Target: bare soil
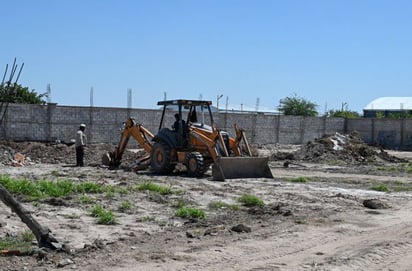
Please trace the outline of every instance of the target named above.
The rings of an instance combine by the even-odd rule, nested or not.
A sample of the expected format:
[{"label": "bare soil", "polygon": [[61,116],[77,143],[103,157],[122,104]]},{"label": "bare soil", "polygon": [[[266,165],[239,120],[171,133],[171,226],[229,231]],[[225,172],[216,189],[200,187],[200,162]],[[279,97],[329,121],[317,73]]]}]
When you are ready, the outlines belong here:
[{"label": "bare soil", "polygon": [[[170,176],[158,176],[146,171],[136,173],[124,169],[110,170],[100,165],[100,158],[103,153],[113,150],[114,146],[101,144],[88,146],[86,156],[87,166],[80,168],[71,166],[75,162],[73,146],[27,142],[0,144],[2,166],[0,174],[15,178],[56,180],[89,181],[126,188],[127,193],[116,193],[113,198],[103,194],[89,194],[94,200],[93,204],[80,203],[78,195],[57,200],[48,199],[37,203],[21,200],[21,202],[41,224],[47,226],[63,247],[62,251],[44,251],[25,256],[0,256],[0,270],[412,270],[412,230],[412,174],[408,168],[412,153],[381,150],[366,146],[354,138],[344,144],[336,144],[335,137],[320,139],[303,146],[260,146],[255,152],[271,157],[270,165],[274,179],[233,179],[222,182],[212,182],[210,172],[202,179],[189,178],[181,174]],[[0,200],[0,236],[17,234],[28,229]],[[242,194],[254,194],[264,201],[265,206],[215,209],[209,204],[219,201],[231,204],[240,204],[237,200]],[[112,210],[118,219],[116,225],[98,225],[88,210],[96,203]],[[170,186],[175,193],[165,196],[131,189],[136,185],[149,180],[161,185]],[[206,219],[182,219],[174,214],[180,202],[206,211]],[[12,162],[14,153],[23,153],[26,159],[20,167]],[[133,207],[124,213],[118,208],[123,201],[130,201]],[[134,159],[137,153],[129,149],[124,157],[125,164]],[[371,189],[380,185],[390,188],[388,193]]]}]

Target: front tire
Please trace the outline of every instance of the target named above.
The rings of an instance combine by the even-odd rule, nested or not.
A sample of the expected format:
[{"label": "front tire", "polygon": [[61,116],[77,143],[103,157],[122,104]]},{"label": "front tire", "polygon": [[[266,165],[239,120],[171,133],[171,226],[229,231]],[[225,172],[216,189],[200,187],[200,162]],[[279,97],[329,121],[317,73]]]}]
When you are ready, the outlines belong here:
[{"label": "front tire", "polygon": [[194,177],[198,178],[203,176],[205,171],[205,166],[203,156],[198,152],[192,152],[188,154],[186,158],[186,162],[187,172],[190,177]]},{"label": "front tire", "polygon": [[170,174],[173,170],[174,167],[171,162],[171,148],[166,143],[162,142],[158,142],[156,143],[155,143],[151,151],[151,167],[155,173],[160,174]]}]

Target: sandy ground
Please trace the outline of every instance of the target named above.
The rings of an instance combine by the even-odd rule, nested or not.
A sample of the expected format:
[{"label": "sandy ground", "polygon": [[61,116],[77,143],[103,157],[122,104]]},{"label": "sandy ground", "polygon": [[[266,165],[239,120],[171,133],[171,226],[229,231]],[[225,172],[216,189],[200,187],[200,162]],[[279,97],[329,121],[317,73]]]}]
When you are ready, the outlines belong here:
[{"label": "sandy ground", "polygon": [[[156,176],[146,172],[139,173],[96,167],[73,168],[64,163],[54,164],[35,164],[22,167],[2,166],[1,173],[15,178],[40,179],[68,179],[76,181],[90,181],[127,188],[128,193],[117,193],[110,198],[100,194],[89,195],[97,202],[113,210],[119,222],[115,225],[98,225],[88,212],[93,204],[80,204],[78,196],[63,199],[59,204],[22,202],[41,224],[47,226],[60,243],[66,247],[66,252],[48,252],[45,258],[39,260],[36,255],[0,257],[0,270],[234,270],[412,270],[412,191],[397,191],[396,187],[412,187],[412,173],[389,169],[400,165],[387,164],[354,166],[341,164],[300,162],[285,168],[282,161],[273,161],[269,164],[275,179],[234,179],[223,182],[212,182],[210,176],[199,180],[181,176]],[[0,202],[0,234],[14,234],[27,230],[16,215]],[[245,193],[256,195],[266,203],[264,207],[242,207],[237,210],[211,208],[210,203],[220,201],[230,204],[238,204],[237,199]],[[204,220],[183,219],[175,216],[176,207],[179,202],[204,210],[207,216]],[[161,185],[170,185],[175,193],[165,196],[132,189],[137,185],[148,180]],[[364,206],[364,201],[374,199],[386,208],[371,209]],[[134,206],[127,212],[119,211],[120,203],[127,200]],[[377,192],[370,188],[382,183],[390,188],[390,192]],[[398,156],[412,159],[412,153],[392,152]],[[299,177],[307,178],[307,182],[302,183],[290,182]]]}]

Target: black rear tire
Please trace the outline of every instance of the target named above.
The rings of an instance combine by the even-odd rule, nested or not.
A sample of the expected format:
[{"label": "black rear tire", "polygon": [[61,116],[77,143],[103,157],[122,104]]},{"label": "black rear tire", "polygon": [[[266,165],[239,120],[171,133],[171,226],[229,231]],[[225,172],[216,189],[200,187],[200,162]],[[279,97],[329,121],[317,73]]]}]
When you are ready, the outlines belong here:
[{"label": "black rear tire", "polygon": [[166,143],[162,142],[159,142],[155,143],[151,151],[151,167],[154,172],[158,174],[169,174],[173,171],[174,167],[174,166],[171,161],[171,148]]}]

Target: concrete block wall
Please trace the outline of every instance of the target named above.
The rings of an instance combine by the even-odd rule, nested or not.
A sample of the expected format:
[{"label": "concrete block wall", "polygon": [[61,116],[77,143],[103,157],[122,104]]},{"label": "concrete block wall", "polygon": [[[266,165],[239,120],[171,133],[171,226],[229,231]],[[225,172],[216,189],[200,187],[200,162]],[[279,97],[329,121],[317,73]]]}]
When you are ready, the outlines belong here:
[{"label": "concrete block wall", "polygon": [[[161,115],[161,110],[69,106],[60,106],[56,104],[40,105],[10,104],[0,127],[0,139],[42,141],[52,141],[59,140],[67,142],[74,138],[80,123],[85,123],[87,127],[86,131],[89,143],[118,143],[122,129],[122,125],[130,116],[153,133],[157,133]],[[218,127],[229,132],[233,136],[235,135],[234,124],[244,129],[251,144],[302,144],[320,137],[326,134],[358,132],[366,143],[390,148],[412,150],[412,119],[379,119],[365,118],[353,119],[270,115],[246,113],[228,113],[220,112],[214,114],[214,119]],[[170,127],[174,120],[174,110],[166,116],[165,127]],[[129,144],[137,144],[132,139]]]}]

